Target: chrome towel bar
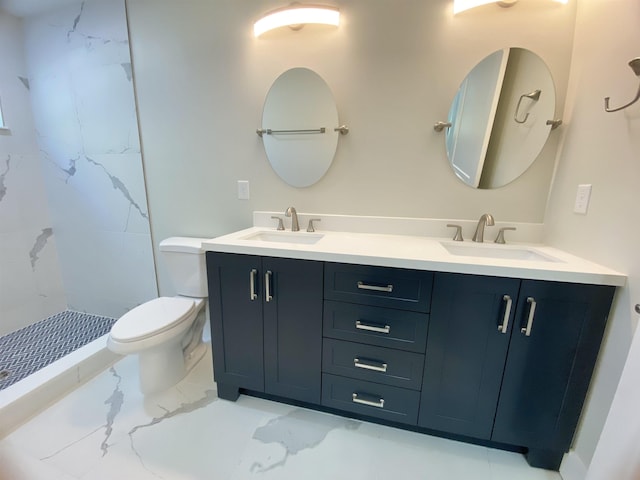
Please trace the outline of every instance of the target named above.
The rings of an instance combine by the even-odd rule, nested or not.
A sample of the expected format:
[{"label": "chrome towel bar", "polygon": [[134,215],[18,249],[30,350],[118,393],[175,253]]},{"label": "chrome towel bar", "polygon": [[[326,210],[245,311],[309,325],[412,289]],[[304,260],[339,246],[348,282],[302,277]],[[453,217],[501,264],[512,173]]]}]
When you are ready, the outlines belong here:
[{"label": "chrome towel bar", "polygon": [[[257,129],[256,132],[258,136],[263,137],[264,134],[270,135],[277,134],[322,134],[326,133],[326,127],[321,127],[316,129],[289,129],[285,130],[263,129]],[[349,129],[346,125],[342,125],[333,129],[343,135],[349,134]]]}]

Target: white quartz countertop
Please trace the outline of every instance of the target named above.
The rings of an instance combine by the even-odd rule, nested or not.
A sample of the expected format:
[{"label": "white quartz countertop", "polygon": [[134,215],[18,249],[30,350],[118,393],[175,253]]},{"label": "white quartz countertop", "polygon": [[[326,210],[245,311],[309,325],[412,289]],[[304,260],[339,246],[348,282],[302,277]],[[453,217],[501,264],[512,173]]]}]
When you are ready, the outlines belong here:
[{"label": "white quartz countertop", "polygon": [[[487,242],[480,244],[467,240],[463,242],[453,242],[450,238],[403,235],[330,231],[304,232],[279,232],[275,228],[253,227],[203,242],[203,248],[208,251],[323,261],[446,272],[579,283],[623,286],[626,281],[626,275],[554,248],[538,244],[515,244],[499,245]],[[466,253],[462,255],[451,253],[446,247],[471,249],[472,254]],[[494,258],[493,254],[520,257],[523,252],[532,254],[527,259],[513,258]]]}]

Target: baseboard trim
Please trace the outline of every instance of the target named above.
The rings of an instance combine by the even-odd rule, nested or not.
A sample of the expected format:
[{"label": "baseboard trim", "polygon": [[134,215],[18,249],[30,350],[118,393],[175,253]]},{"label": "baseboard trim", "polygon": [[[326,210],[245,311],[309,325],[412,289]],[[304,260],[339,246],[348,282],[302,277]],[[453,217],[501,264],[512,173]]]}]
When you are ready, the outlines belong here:
[{"label": "baseboard trim", "polygon": [[565,454],[559,470],[561,476],[563,480],[585,480],[587,473],[587,468],[580,457],[572,449],[569,453]]}]

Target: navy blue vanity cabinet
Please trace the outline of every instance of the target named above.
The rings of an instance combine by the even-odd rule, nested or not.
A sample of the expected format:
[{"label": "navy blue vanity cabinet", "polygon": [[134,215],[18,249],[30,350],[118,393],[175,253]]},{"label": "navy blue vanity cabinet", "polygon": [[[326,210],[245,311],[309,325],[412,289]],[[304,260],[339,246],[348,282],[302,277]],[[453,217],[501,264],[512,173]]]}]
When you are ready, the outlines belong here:
[{"label": "navy blue vanity cabinet", "polygon": [[217,385],[219,397],[236,401],[239,394],[238,389],[243,388],[264,392],[263,341],[263,309],[262,296],[257,296],[262,284],[258,275],[261,269],[261,258],[256,256],[227,254],[207,252],[206,256],[214,365],[214,375]]},{"label": "navy blue vanity cabinet", "polygon": [[596,360],[616,287],[496,277],[257,256],[207,252],[207,263],[215,378],[220,398],[236,400],[241,390],[368,417],[412,429],[525,452],[529,465],[556,470],[572,441]]},{"label": "navy blue vanity cabinet", "polygon": [[427,333],[433,276],[431,272],[392,268],[329,263],[325,264],[322,382],[322,405],[376,418],[415,426],[417,422]]},{"label": "navy blue vanity cabinet", "polygon": [[492,437],[492,441],[528,447],[527,459],[532,466],[558,470],[563,454],[569,449],[582,408],[598,353],[615,287],[523,280],[508,353]]},{"label": "navy blue vanity cabinet", "polygon": [[441,273],[435,276],[431,317],[429,326],[419,418],[419,426],[526,449],[527,460],[532,466],[556,470],[571,443],[595,363],[615,287]]},{"label": "navy blue vanity cabinet", "polygon": [[516,307],[520,281],[516,279],[437,273],[434,279],[433,299],[428,335],[419,421],[419,425],[426,428],[487,440],[491,438],[493,424]]},{"label": "navy blue vanity cabinet", "polygon": [[264,313],[264,337],[265,393],[316,404],[320,404],[321,386],[323,284],[323,262],[263,257],[262,270],[265,284]]},{"label": "navy blue vanity cabinet", "polygon": [[237,400],[240,388],[312,403],[320,404],[321,375],[323,262],[211,252],[207,252],[207,265],[215,378],[220,398]]}]

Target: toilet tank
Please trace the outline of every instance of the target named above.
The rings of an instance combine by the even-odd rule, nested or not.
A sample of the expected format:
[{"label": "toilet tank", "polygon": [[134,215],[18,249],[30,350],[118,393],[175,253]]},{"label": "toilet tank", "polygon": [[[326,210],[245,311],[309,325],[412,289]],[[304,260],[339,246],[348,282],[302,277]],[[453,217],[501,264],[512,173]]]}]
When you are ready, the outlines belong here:
[{"label": "toilet tank", "polygon": [[177,294],[192,297],[204,298],[208,297],[205,252],[202,246],[202,242],[208,239],[203,238],[184,237],[170,237],[160,242],[159,247],[163,260],[167,266],[175,287]]}]

